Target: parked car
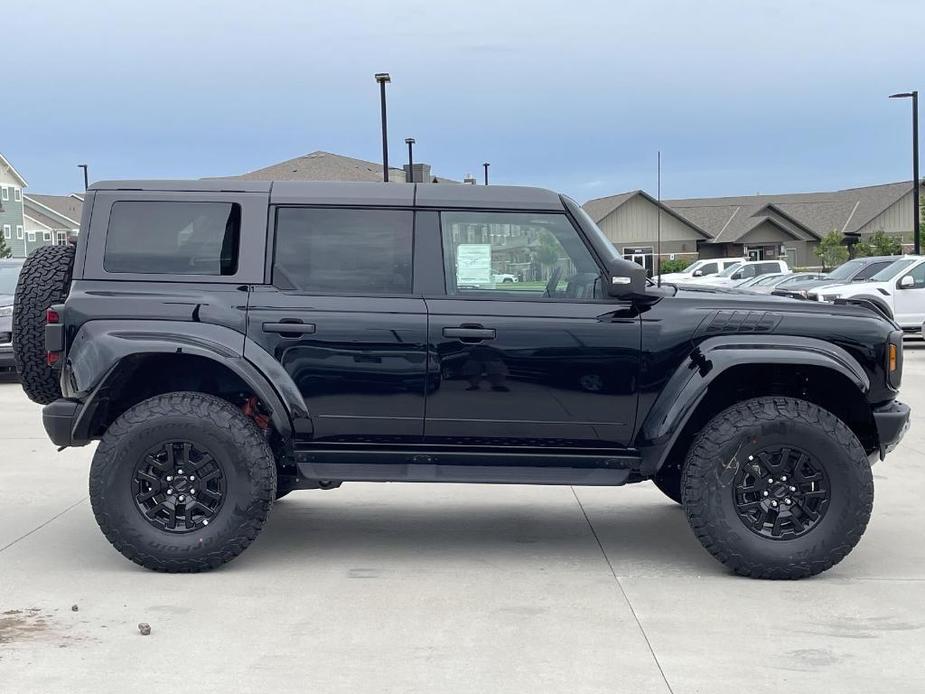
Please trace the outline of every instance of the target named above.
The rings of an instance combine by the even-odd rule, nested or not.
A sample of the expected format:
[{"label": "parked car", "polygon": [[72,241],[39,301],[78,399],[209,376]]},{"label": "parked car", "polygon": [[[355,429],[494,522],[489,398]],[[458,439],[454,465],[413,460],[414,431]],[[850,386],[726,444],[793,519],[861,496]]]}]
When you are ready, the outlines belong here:
[{"label": "parked car", "polygon": [[512,274],[506,273],[496,273],[492,275],[492,279],[494,283],[514,283],[519,281],[517,276]]},{"label": "parked car", "polygon": [[782,260],[769,260],[767,261],[745,261],[731,267],[715,275],[688,280],[685,284],[702,284],[720,287],[734,287],[744,281],[757,276],[774,273],[778,274],[789,273],[789,268],[786,262]]},{"label": "parked car", "polygon": [[[902,370],[902,332],[874,308],[792,301],[704,286],[655,285],[641,266],[622,258],[577,202],[548,190],[499,186],[243,181],[201,181],[103,181],[86,192],[78,246],[42,246],[25,262],[16,292],[13,329],[23,389],[43,407],[44,428],[55,446],[82,446],[98,440],[90,468],[89,500],[100,529],[119,552],[144,567],[167,572],[207,571],[237,556],[258,536],[276,500],[297,489],[331,489],[350,481],[513,483],[614,486],[651,480],[669,498],[682,504],[693,531],[705,549],[739,575],[796,579],[822,572],[844,558],[861,537],[873,508],[871,462],[887,455],[904,436],[911,410],[897,400]],[[512,236],[492,237],[490,228],[503,225],[511,235],[556,250],[535,261],[546,285],[515,287],[490,282],[490,262],[509,256]]]},{"label": "parked car", "polygon": [[745,261],[741,258],[718,258],[716,259],[701,259],[694,262],[682,271],[673,273],[666,273],[661,275],[661,281],[672,283],[684,282],[694,278],[705,277],[714,275],[733,266],[736,266]]},{"label": "parked car", "polygon": [[819,301],[832,302],[841,299],[863,299],[878,307],[882,312],[897,323],[903,330],[918,332],[925,321],[925,257],[908,255],[899,258],[865,282],[855,282],[843,284],[826,284],[808,293],[808,299]]},{"label": "parked car", "polygon": [[810,292],[826,284],[842,284],[850,282],[864,282],[897,260],[900,256],[873,256],[849,260],[828,273],[816,279],[805,279],[783,287],[778,287],[773,293],[779,295],[805,299]]},{"label": "parked car", "polygon": [[0,371],[11,371],[14,367],[12,336],[12,319],[14,296],[16,286],[23,263],[22,259],[1,259],[0,264]]},{"label": "parked car", "polygon": [[759,293],[770,294],[802,282],[819,278],[824,277],[824,273],[814,272],[802,272],[798,273],[782,273],[756,277],[741,284],[736,287],[737,291],[746,289]]}]

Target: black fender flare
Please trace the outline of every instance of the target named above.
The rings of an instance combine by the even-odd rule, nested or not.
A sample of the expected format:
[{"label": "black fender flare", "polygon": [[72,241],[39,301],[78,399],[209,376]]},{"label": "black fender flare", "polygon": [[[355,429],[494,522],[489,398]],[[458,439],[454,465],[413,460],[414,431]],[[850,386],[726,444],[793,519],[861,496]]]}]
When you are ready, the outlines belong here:
[{"label": "black fender flare", "polygon": [[312,434],[311,421],[303,398],[288,374],[270,355],[256,345],[248,351],[246,335],[227,327],[206,323],[174,321],[95,320],[84,323],[75,336],[67,355],[62,381],[65,398],[82,400],[83,406],[74,426],[74,439],[84,439],[100,395],[105,392],[124,360],[134,356],[149,354],[181,354],[198,356],[212,360],[229,369],[251,388],[267,409],[275,429],[284,439]]},{"label": "black fender flare", "polygon": [[731,335],[711,338],[700,343],[677,369],[663,389],[642,423],[635,439],[643,458],[641,472],[645,475],[651,475],[658,471],[684,427],[706,394],[709,386],[716,378],[730,368],[741,364],[758,365],[782,364],[812,366],[827,368],[846,378],[857,387],[860,394],[866,394],[870,387],[869,377],[857,360],[841,347],[815,338],[772,335]]}]

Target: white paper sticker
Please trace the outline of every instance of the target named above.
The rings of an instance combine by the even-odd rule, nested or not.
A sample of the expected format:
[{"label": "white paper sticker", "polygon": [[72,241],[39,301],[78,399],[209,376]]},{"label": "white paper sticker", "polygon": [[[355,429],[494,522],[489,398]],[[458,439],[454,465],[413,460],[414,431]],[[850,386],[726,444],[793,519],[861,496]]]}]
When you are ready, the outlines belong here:
[{"label": "white paper sticker", "polygon": [[491,268],[491,244],[462,244],[457,247],[457,285],[487,285],[492,283]]}]

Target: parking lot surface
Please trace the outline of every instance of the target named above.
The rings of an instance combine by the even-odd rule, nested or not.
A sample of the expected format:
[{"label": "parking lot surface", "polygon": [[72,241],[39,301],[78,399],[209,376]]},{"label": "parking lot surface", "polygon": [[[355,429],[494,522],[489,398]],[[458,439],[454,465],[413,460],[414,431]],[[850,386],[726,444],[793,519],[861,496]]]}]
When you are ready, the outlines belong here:
[{"label": "parking lot surface", "polygon": [[[876,496],[873,518],[861,543],[844,562],[816,578],[795,582],[767,582],[734,577],[702,549],[688,528],[682,511],[648,483],[621,488],[379,484],[346,484],[338,490],[296,492],[277,504],[262,535],[243,555],[219,570],[199,575],[163,575],[133,565],[112,549],[97,528],[87,500],[87,472],[93,447],[56,452],[41,428],[40,407],[27,401],[17,383],[0,382],[0,690],[10,692],[113,692],[168,688],[180,691],[532,692],[925,692],[921,658],[925,650],[925,503],[925,343],[907,342],[902,399],[913,406],[913,427],[898,450],[874,469]],[[150,636],[139,634],[138,623],[150,624]]]}]

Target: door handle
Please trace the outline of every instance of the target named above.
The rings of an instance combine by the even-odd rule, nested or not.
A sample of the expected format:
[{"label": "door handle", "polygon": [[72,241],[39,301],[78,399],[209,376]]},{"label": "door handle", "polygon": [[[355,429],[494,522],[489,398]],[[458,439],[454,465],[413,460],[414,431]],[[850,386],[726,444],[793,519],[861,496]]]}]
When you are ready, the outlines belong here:
[{"label": "door handle", "polygon": [[454,338],[458,338],[464,341],[482,341],[495,339],[496,335],[495,329],[489,329],[481,327],[446,327],[442,332],[444,337]]},{"label": "door handle", "polygon": [[265,322],[262,326],[264,332],[269,333],[277,333],[283,335],[296,335],[313,334],[317,331],[314,323],[304,323],[300,321],[298,322]]}]

